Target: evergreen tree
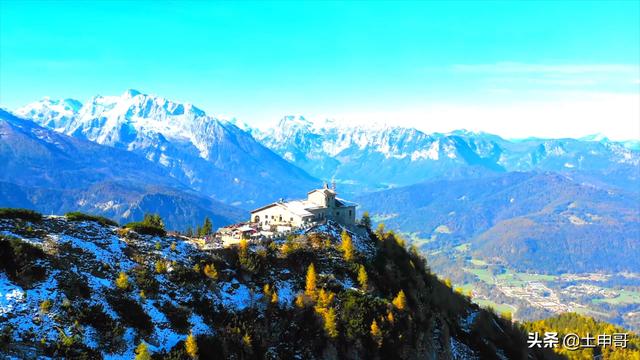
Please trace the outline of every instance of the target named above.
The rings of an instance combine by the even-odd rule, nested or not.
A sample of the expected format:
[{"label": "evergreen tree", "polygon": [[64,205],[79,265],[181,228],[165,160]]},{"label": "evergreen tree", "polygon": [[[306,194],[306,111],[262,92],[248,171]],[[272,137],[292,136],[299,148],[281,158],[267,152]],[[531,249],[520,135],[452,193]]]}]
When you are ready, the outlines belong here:
[{"label": "evergreen tree", "polygon": [[203,237],[204,236],[212,234],[213,229],[212,228],[212,223],[209,217],[205,217],[204,223],[202,229],[201,229]]},{"label": "evergreen tree", "polygon": [[371,229],[371,221],[370,217],[369,212],[364,212],[362,216],[360,221],[360,225],[361,225],[368,229]]},{"label": "evergreen tree", "polygon": [[186,231],[185,235],[190,238],[194,237],[194,233],[192,228],[190,227],[188,227]]},{"label": "evergreen tree", "polygon": [[366,272],[364,265],[360,265],[359,268],[358,275],[357,279],[363,291],[367,291],[368,285],[368,276]]},{"label": "evergreen tree", "polygon": [[164,229],[164,224],[162,219],[159,214],[154,214],[146,213],[144,216],[143,222],[144,224],[162,229]]},{"label": "evergreen tree", "polygon": [[135,360],[151,360],[151,356],[149,352],[148,348],[145,342],[143,340],[137,347],[135,350]]},{"label": "evergreen tree", "polygon": [[346,261],[352,261],[354,257],[354,249],[351,236],[348,234],[346,230],[343,230],[341,236],[342,241],[341,244],[341,250],[343,251],[344,257]]},{"label": "evergreen tree", "polygon": [[185,350],[188,356],[194,359],[198,357],[198,348],[195,336],[191,333],[187,336],[187,337],[185,341]]},{"label": "evergreen tree", "polygon": [[311,263],[308,268],[306,275],[306,281],[305,294],[310,297],[310,298],[315,299],[316,295],[316,274],[315,267],[313,263]]}]

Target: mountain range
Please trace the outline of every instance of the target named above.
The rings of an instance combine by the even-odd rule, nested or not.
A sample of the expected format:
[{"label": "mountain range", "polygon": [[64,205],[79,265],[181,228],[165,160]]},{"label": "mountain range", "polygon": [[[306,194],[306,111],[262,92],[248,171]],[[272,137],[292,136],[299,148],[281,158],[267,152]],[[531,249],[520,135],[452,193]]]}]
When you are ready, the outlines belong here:
[{"label": "mountain range", "polygon": [[35,208],[46,213],[61,213],[78,210],[105,215],[119,221],[130,221],[141,218],[146,211],[162,214],[168,226],[180,229],[187,225],[191,225],[207,216],[218,226],[241,219],[243,211],[197,193],[170,176],[166,169],[132,152],[105,146],[86,140],[67,136],[16,117],[0,109],[0,160],[2,167],[0,174],[0,204],[7,206]]},{"label": "mountain range", "polygon": [[636,194],[609,190],[578,182],[566,175],[550,172],[512,172],[482,178],[427,181],[419,184],[362,195],[356,200],[376,218],[383,220],[386,226],[412,235],[424,250],[434,250],[467,244],[476,258],[501,263],[512,269],[541,273],[588,272],[598,271],[613,272],[625,271],[640,272],[640,265],[635,259],[640,247],[640,197]]},{"label": "mountain range", "polygon": [[[129,90],[118,96],[96,96],[87,101],[43,99],[11,112],[2,112],[3,136],[0,155],[3,163],[0,191],[2,205],[33,207],[50,214],[79,209],[120,219],[139,219],[145,211],[159,212],[180,230],[201,221],[203,216],[212,216],[221,224],[245,219],[247,210],[281,198],[297,198],[324,181],[335,180],[342,195],[360,201],[360,211],[367,210],[390,227],[435,242],[420,242],[420,246],[469,243],[481,257],[493,258],[538,271],[543,264],[570,269],[637,270],[625,255],[609,261],[596,256],[597,251],[607,251],[606,244],[614,244],[627,255],[637,250],[640,177],[639,141],[617,142],[598,135],[577,139],[505,139],[495,135],[461,130],[445,133],[426,133],[417,129],[383,125],[353,126],[330,120],[312,121],[300,116],[286,116],[270,129],[253,128],[234,119],[225,119],[210,115],[193,105]],[[576,250],[580,241],[590,245],[590,253]],[[538,265],[531,261],[539,256],[548,256]],[[581,255],[575,258],[561,257],[568,252]]]},{"label": "mountain range", "polygon": [[495,135],[460,130],[445,134],[439,133],[428,134],[416,129],[388,126],[357,127],[344,125],[331,121],[317,122],[308,120],[301,116],[286,116],[275,127],[264,131],[254,132],[254,136],[265,145],[310,174],[319,178],[331,178],[349,190],[355,192],[409,185],[431,179],[469,178],[515,171],[550,171],[569,174],[586,182],[633,191],[640,189],[640,178],[639,173],[640,153],[637,149],[638,141],[614,142],[604,137],[590,137],[582,139],[544,139],[532,138],[517,140],[507,140]]},{"label": "mountain range", "polygon": [[247,209],[282,196],[297,196],[305,194],[307,189],[318,185],[318,181],[260,144],[249,134],[228,121],[209,115],[191,104],[174,102],[161,97],[143,94],[135,90],[128,90],[120,96],[96,96],[83,104],[75,100],[55,100],[45,99],[16,110],[16,114],[63,134],[135,153],[164,168],[172,177],[199,192],[227,204]]}]

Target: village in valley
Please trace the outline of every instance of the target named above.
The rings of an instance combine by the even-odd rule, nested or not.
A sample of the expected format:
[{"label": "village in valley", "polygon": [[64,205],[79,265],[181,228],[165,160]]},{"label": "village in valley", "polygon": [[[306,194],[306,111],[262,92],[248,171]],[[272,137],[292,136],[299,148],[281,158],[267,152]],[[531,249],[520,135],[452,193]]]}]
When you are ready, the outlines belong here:
[{"label": "village in valley", "polygon": [[353,231],[357,231],[356,224],[356,210],[357,204],[337,197],[336,186],[334,182],[330,186],[325,182],[322,188],[312,190],[307,193],[307,198],[303,199],[286,201],[282,199],[251,211],[249,221],[238,223],[219,228],[214,234],[206,235],[201,238],[193,239],[204,250],[230,246],[239,243],[244,239],[251,243],[257,243],[264,240],[280,238],[300,229],[306,230],[329,222],[333,222]]}]

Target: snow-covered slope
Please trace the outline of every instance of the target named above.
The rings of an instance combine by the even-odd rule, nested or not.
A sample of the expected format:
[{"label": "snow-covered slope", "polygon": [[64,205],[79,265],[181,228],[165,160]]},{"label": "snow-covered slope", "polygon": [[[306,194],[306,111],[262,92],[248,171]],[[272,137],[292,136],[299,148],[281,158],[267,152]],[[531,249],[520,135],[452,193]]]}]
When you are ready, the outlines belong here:
[{"label": "snow-covered slope", "polygon": [[[49,216],[34,222],[4,216],[0,224],[0,358],[16,359],[132,359],[136,348],[143,342],[156,359],[187,359],[185,340],[192,333],[199,359],[239,358],[307,359],[341,358],[455,358],[462,347],[471,358],[494,358],[498,351],[509,358],[552,359],[539,350],[526,348],[525,336],[508,322],[472,303],[446,286],[429,273],[423,259],[403,248],[391,232],[377,239],[363,228],[355,229],[353,259],[346,261],[340,243],[341,227],[331,223],[266,244],[250,244],[245,247],[200,251],[189,238],[143,235],[90,221],[71,221],[63,217]],[[373,322],[383,331],[371,334]]]},{"label": "snow-covered slope", "polygon": [[172,176],[207,195],[234,205],[249,207],[284,196],[303,194],[305,190],[315,185],[317,181],[300,169],[287,162],[254,140],[251,135],[234,125],[235,120],[229,121],[208,115],[200,109],[188,103],[177,103],[158,96],[143,94],[134,90],[129,90],[119,96],[96,96],[81,106],[73,100],[55,101],[46,99],[26,106],[16,111],[18,115],[26,117],[65,134],[137,153],[166,168]]}]

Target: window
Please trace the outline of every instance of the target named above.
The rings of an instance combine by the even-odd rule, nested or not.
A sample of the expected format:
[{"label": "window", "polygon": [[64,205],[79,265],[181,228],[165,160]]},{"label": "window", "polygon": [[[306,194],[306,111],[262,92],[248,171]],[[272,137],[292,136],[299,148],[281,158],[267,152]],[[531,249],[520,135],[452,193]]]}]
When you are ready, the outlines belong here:
[{"label": "window", "polygon": [[349,216],[353,215],[352,214],[352,212],[350,209],[348,212]]}]

